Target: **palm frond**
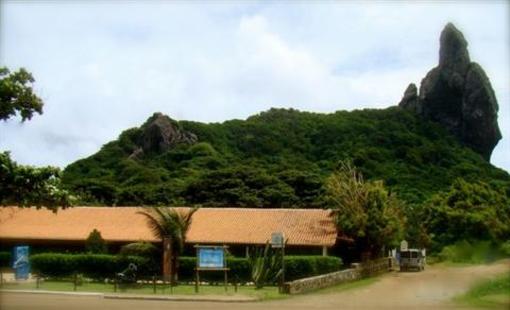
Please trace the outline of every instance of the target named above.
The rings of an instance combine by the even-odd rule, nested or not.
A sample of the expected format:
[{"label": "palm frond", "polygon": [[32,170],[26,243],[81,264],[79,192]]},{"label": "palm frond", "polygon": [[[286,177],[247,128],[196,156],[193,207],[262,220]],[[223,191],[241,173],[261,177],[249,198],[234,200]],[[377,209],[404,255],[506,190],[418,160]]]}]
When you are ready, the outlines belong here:
[{"label": "palm frond", "polygon": [[173,208],[147,208],[145,211],[136,212],[146,217],[147,223],[151,230],[158,238],[163,239],[165,236],[170,238],[173,246],[179,254],[184,248],[186,238],[186,234],[191,224],[193,214],[199,209],[195,207],[186,212]]}]

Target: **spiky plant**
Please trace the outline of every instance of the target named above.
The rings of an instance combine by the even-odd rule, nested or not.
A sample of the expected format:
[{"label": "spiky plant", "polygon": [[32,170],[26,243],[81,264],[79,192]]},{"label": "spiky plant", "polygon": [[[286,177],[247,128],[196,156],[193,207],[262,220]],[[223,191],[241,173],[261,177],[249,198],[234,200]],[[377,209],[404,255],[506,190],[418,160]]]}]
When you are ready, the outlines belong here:
[{"label": "spiky plant", "polygon": [[256,248],[251,252],[249,257],[249,261],[251,268],[251,276],[256,288],[258,289],[263,288],[266,283],[270,283],[276,281],[281,275],[283,271],[281,261],[281,256],[277,255],[276,251],[272,250],[268,241],[264,248]]},{"label": "spiky plant", "polygon": [[154,234],[163,241],[164,238],[169,238],[171,243],[172,251],[171,263],[173,272],[172,277],[172,283],[176,278],[178,266],[178,258],[184,249],[186,238],[186,234],[192,222],[192,216],[198,209],[198,207],[194,207],[188,211],[180,210],[173,208],[157,208],[146,208],[146,210],[137,212],[139,214],[145,216],[148,225]]}]

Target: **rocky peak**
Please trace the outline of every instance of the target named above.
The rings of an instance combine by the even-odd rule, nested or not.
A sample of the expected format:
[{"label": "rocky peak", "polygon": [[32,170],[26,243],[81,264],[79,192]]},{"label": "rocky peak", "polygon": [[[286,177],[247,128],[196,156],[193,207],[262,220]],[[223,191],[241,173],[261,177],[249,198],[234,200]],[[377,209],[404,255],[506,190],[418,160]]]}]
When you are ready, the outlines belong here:
[{"label": "rocky peak", "polygon": [[409,85],[404,94],[399,106],[415,113],[426,119],[438,122],[459,139],[460,142],[482,155],[486,160],[490,160],[493,149],[501,138],[501,135],[497,121],[498,104],[490,82],[484,71],[478,64],[471,62],[467,48],[468,44],[463,35],[453,24],[449,23],[441,33],[440,42],[439,65],[428,72],[421,82],[419,95],[414,84]]},{"label": "rocky peak", "polygon": [[139,157],[144,154],[157,153],[161,153],[173,148],[179,144],[193,144],[197,142],[197,136],[190,132],[184,131],[180,126],[178,122],[161,113],[155,113],[141,126],[142,132],[139,144],[140,148],[136,149],[130,156],[131,158],[135,157]]},{"label": "rocky peak", "polygon": [[444,68],[448,68],[460,72],[465,72],[468,68],[471,62],[467,48],[468,44],[463,35],[452,23],[448,23],[443,30],[440,37],[439,66]]},{"label": "rocky peak", "polygon": [[418,95],[418,91],[416,85],[412,82],[406,89],[403,97],[399,104],[400,107],[410,110],[416,113],[418,113],[419,105]]}]

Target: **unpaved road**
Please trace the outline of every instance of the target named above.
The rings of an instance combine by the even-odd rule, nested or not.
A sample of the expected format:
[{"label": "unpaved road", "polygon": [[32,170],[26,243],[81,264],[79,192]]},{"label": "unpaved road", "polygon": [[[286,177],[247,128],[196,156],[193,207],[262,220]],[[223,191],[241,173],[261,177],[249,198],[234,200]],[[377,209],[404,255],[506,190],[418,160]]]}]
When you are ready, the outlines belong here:
[{"label": "unpaved road", "polygon": [[337,292],[308,294],[281,300],[247,303],[189,302],[120,300],[103,299],[99,297],[81,297],[41,295],[32,295],[17,293],[1,293],[0,298],[0,308],[8,310],[19,309],[120,309],[124,310],[135,309],[198,309],[202,310],[211,309],[217,310],[232,309],[262,309],[266,310],[281,309],[297,310],[304,309],[447,309],[463,308],[450,302],[451,298],[466,291],[470,286],[479,281],[510,271],[510,259],[490,265],[486,265],[463,267],[432,267],[423,272],[407,273],[393,273],[383,276],[376,282],[368,286]]}]

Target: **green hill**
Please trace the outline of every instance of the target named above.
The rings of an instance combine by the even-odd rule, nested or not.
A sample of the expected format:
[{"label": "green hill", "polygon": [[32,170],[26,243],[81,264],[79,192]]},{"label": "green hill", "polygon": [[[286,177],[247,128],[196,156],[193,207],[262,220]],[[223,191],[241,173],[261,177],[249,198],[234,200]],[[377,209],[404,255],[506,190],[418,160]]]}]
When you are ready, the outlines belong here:
[{"label": "green hill", "polygon": [[381,110],[340,111],[330,114],[309,113],[290,109],[272,109],[246,119],[207,124],[188,121],[175,121],[158,113],[148,119],[144,125],[124,131],[118,139],[104,145],[98,153],[69,165],[64,171],[63,182],[70,189],[81,194],[85,203],[98,203],[110,205],[150,205],[201,204],[207,206],[276,207],[322,207],[323,182],[340,161],[350,160],[361,171],[366,179],[379,179],[402,199],[410,203],[421,203],[436,193],[446,191],[456,179],[461,178],[469,182],[481,181],[495,187],[509,188],[510,178],[508,173],[493,166],[472,150],[463,146],[440,125],[427,121],[401,108],[394,107]]}]

